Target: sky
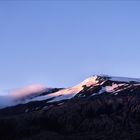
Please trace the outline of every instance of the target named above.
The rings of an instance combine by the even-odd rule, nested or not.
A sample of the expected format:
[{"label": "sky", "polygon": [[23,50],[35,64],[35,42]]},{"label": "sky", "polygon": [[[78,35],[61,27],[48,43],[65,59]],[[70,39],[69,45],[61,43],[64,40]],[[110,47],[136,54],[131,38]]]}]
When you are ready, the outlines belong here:
[{"label": "sky", "polygon": [[56,0],[28,0],[0,0],[0,93],[4,92],[8,90],[32,84],[42,84],[48,87],[68,87],[76,84],[88,77],[95,74],[105,74],[109,75],[131,77],[140,78],[140,2],[137,0],[103,0],[94,1],[88,0]]}]

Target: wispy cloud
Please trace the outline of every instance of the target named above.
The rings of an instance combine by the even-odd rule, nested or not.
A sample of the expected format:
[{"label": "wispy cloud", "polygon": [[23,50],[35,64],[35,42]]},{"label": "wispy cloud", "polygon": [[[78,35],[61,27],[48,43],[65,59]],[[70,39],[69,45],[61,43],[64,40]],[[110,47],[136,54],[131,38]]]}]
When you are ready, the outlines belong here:
[{"label": "wispy cloud", "polygon": [[14,98],[22,98],[30,95],[33,94],[37,93],[43,90],[44,89],[46,88],[44,86],[39,84],[34,84],[36,85],[31,85],[21,88],[16,89],[11,92],[10,95],[11,96]]},{"label": "wispy cloud", "polygon": [[16,104],[15,101],[16,100],[27,97],[28,96],[36,94],[40,94],[38,93],[45,89],[45,86],[44,86],[40,84],[33,84],[35,85],[30,85],[25,87],[16,89],[11,91],[10,92],[9,94],[5,95],[1,93],[0,96],[0,108],[7,107],[5,106],[10,106]]}]

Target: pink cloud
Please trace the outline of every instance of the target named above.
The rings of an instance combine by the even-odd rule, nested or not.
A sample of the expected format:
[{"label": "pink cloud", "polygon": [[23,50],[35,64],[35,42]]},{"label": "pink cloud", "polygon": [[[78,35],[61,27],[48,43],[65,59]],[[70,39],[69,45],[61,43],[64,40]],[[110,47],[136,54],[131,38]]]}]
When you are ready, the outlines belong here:
[{"label": "pink cloud", "polygon": [[21,88],[17,89],[13,91],[12,91],[10,95],[14,98],[18,99],[19,98],[24,98],[25,97],[36,93],[36,94],[40,92],[46,88],[44,86],[39,84],[34,84],[36,85],[31,85]]}]

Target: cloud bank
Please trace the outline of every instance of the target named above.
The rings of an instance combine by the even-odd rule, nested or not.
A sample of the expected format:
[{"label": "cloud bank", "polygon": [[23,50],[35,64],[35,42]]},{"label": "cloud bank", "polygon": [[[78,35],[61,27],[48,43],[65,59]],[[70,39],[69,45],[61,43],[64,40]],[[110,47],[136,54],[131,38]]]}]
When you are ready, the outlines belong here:
[{"label": "cloud bank", "polygon": [[39,93],[45,89],[45,88],[44,86],[39,84],[34,84],[36,85],[31,85],[21,88],[15,89],[17,90],[12,90],[9,94],[4,96],[2,93],[0,96],[0,108],[8,107],[9,106],[16,105],[16,101],[21,100],[19,99],[25,98],[31,95],[35,95],[38,94],[36,95],[41,94]]}]

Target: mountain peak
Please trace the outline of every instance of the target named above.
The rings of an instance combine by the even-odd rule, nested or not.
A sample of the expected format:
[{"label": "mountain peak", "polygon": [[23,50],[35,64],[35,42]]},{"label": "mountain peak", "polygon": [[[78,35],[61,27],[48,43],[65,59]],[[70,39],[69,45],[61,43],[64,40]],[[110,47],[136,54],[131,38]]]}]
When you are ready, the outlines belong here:
[{"label": "mountain peak", "polygon": [[120,82],[124,82],[128,83],[131,82],[135,82],[140,83],[140,78],[135,78],[125,77],[115,76],[111,76],[103,74],[98,74],[100,75],[94,75],[86,79],[96,79],[96,81],[100,80],[98,81],[103,80],[107,80],[114,81],[118,82],[116,81]]},{"label": "mountain peak", "polygon": [[[72,87],[63,89],[59,88],[61,89],[46,89],[44,86],[40,85],[32,85],[19,89],[16,90],[11,93],[11,97],[7,97],[9,100],[9,98],[13,100],[13,105],[16,105],[20,103],[26,104],[26,103],[38,101],[49,100],[46,102],[57,102],[65,100],[68,100],[75,97],[75,96],[80,95],[88,96],[91,95],[92,96],[101,94],[107,92],[105,93],[109,93],[113,94],[119,91],[119,92],[125,89],[127,89],[131,87],[132,86],[140,86],[140,79],[132,78],[120,77],[110,76],[102,74],[103,75],[95,75],[91,76],[80,83]],[[90,94],[89,93],[88,95],[86,90],[90,91]]]},{"label": "mountain peak", "polygon": [[80,85],[87,85],[88,86],[98,83],[98,80],[99,76],[98,75],[94,75],[86,79],[82,82],[81,81]]}]

